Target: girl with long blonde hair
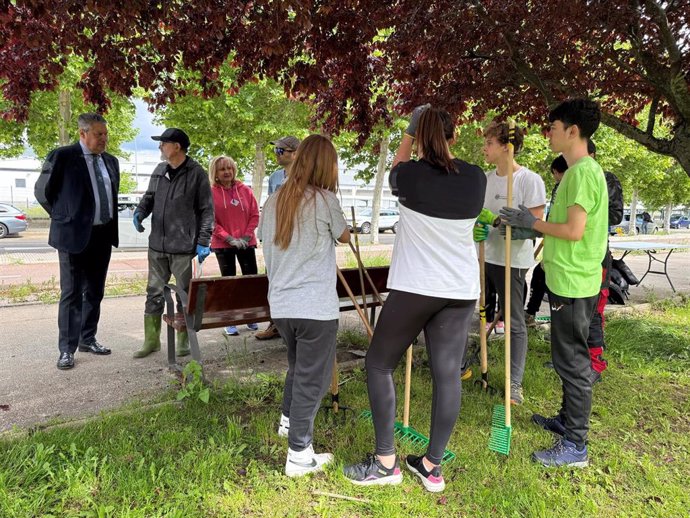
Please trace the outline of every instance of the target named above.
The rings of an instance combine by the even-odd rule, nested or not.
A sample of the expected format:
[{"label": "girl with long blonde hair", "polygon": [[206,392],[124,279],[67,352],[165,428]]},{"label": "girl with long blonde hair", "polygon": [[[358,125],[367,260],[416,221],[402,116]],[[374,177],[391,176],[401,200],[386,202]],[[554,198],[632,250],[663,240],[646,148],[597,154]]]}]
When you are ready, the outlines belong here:
[{"label": "girl with long blonde hair", "polygon": [[268,297],[272,318],[287,346],[288,363],[279,433],[287,432],[289,448],[285,468],[286,476],[299,476],[319,470],[333,458],[330,453],[315,454],[312,446],[313,422],[321,401],[328,388],[333,366],[339,317],[339,304],[336,288],[336,267],[335,244],[349,242],[349,231],[337,197],[338,181],[337,153],[329,139],[320,135],[311,135],[300,144],[286,181],[265,203],[258,230],[263,249],[269,284]]}]

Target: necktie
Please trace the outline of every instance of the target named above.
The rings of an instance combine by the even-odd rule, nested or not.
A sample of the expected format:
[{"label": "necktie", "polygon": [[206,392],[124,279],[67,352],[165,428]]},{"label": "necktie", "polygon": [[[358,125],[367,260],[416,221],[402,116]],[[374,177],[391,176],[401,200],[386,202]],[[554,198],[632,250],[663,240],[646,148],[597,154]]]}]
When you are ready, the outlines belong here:
[{"label": "necktie", "polygon": [[100,155],[96,154],[92,154],[92,159],[93,169],[96,180],[97,187],[100,204],[100,218],[101,224],[105,224],[110,221],[109,202],[102,171],[99,164],[99,159]]}]

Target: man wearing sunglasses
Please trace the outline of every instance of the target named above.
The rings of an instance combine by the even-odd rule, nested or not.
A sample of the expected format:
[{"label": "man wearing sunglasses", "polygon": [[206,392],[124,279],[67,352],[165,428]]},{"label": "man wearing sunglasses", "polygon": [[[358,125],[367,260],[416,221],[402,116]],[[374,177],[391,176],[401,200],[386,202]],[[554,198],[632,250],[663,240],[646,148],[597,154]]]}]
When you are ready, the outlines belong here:
[{"label": "man wearing sunglasses", "polygon": [[279,189],[289,173],[289,168],[293,161],[295,156],[295,152],[300,143],[299,139],[293,136],[285,136],[271,143],[274,147],[277,163],[282,167],[269,176],[268,191],[269,196]]},{"label": "man wearing sunglasses", "polygon": [[[274,146],[274,152],[276,156],[276,160],[281,167],[277,170],[269,177],[268,186],[268,192],[269,196],[278,190],[288,176],[290,167],[295,157],[295,153],[301,141],[293,136],[286,136],[270,143]],[[271,321],[266,329],[255,334],[255,338],[259,340],[265,340],[280,337],[277,327]]]}]

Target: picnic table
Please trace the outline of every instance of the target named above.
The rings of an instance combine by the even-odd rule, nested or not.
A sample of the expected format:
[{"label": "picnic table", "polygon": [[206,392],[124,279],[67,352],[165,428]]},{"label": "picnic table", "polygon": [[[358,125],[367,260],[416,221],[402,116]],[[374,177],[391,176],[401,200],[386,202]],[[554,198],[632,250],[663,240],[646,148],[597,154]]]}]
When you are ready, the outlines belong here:
[{"label": "picnic table", "polygon": [[[641,284],[645,277],[649,274],[665,275],[673,291],[676,291],[668,273],[668,262],[670,257],[674,250],[681,249],[689,249],[690,245],[669,243],[633,241],[627,241],[625,242],[618,242],[610,243],[609,247],[611,251],[618,250],[624,252],[620,259],[624,259],[630,252],[637,251],[642,251],[646,253],[648,257],[648,264],[646,272],[642,276],[638,284]],[[654,262],[663,263],[663,271],[659,270],[653,270],[652,266]],[[665,252],[665,257],[662,256]]]}]

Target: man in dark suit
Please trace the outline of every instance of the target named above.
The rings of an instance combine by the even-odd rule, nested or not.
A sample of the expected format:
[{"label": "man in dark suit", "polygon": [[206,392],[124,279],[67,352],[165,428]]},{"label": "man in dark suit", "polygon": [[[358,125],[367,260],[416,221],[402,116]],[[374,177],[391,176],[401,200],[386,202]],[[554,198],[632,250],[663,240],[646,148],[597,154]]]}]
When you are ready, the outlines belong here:
[{"label": "man in dark suit", "polygon": [[100,315],[100,305],[104,294],[105,280],[113,246],[118,247],[117,199],[119,187],[119,163],[115,157],[105,152],[108,138],[107,122],[100,114],[86,113],[78,117],[80,142],[53,150],[47,157],[35,187],[35,196],[51,217],[49,244],[58,250],[59,258],[61,295],[58,314],[59,344],[60,353],[57,368],[63,370],[73,368],[75,351],[106,355],[112,352],[95,339]]}]

